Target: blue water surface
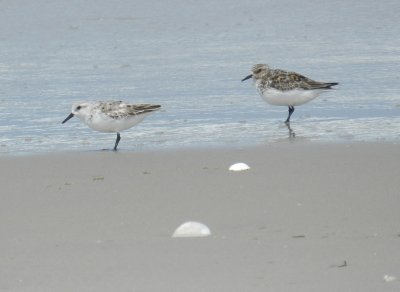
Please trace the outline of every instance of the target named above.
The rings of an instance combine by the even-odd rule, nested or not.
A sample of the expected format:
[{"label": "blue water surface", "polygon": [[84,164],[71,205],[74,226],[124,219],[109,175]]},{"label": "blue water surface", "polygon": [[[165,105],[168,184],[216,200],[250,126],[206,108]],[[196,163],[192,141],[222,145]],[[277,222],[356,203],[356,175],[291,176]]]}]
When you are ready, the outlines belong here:
[{"label": "blue water surface", "polygon": [[[303,1],[267,1],[263,0],[243,1],[185,1],[171,0],[161,1],[81,1],[9,0],[0,2],[0,114],[0,154],[24,154],[113,148],[115,134],[94,132],[74,118],[62,126],[61,121],[69,114],[73,101],[122,99],[133,103],[154,103],[162,105],[162,110],[146,118],[143,123],[122,133],[121,150],[161,149],[178,147],[229,146],[255,145],[285,141],[320,141],[324,142],[379,141],[400,142],[400,42],[399,1]],[[241,82],[254,63],[267,63],[271,66],[301,73],[313,79],[340,83],[336,91],[328,92],[308,104],[296,108],[290,129],[283,123],[287,114],[287,108],[270,106],[261,99],[250,81]]]}]

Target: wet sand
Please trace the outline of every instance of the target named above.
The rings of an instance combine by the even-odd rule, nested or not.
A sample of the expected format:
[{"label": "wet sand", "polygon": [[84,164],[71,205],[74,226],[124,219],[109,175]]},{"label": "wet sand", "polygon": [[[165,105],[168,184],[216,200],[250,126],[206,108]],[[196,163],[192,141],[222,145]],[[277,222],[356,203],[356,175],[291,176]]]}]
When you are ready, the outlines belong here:
[{"label": "wet sand", "polygon": [[[1,234],[0,291],[398,291],[400,287],[400,211],[400,146],[393,144],[338,144],[276,143],[260,147],[237,149],[196,149],[153,152],[84,152],[16,157],[0,157],[1,186],[0,225]],[[173,231],[182,223],[190,220],[199,221],[211,228],[212,236],[203,238],[171,238]],[[245,162],[252,168],[248,171],[235,173],[227,171],[234,162]]]}]

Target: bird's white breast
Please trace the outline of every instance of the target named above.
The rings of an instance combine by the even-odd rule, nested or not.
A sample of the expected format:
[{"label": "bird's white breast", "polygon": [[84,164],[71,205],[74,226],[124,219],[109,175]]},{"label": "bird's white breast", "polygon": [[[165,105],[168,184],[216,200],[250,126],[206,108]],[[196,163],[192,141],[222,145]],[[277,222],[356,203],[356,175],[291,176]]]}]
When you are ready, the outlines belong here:
[{"label": "bird's white breast", "polygon": [[91,128],[98,131],[103,132],[119,132],[130,128],[139,123],[144,119],[147,114],[133,115],[118,118],[114,118],[107,115],[99,111],[98,110],[85,118],[84,122]]},{"label": "bird's white breast", "polygon": [[318,96],[324,90],[309,90],[297,89],[284,91],[280,91],[272,88],[262,89],[258,88],[260,94],[263,99],[268,103],[272,105],[289,106],[296,106],[301,105],[312,100]]}]

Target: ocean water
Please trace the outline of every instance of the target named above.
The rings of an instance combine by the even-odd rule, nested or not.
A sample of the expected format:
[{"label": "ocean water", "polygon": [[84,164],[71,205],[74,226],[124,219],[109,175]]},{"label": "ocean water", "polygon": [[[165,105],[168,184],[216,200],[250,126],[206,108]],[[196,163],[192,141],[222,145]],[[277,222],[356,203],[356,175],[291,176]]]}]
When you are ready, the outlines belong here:
[{"label": "ocean water", "polygon": [[[276,1],[261,0],[245,1],[196,1],[192,0],[140,1],[123,0],[118,1],[4,0],[0,2],[0,135],[0,153],[8,155],[68,151],[88,151],[114,147],[115,134],[94,132],[75,118],[62,125],[61,121],[69,114],[73,101],[122,99],[133,103],[154,103],[162,105],[162,110],[149,116],[140,125],[121,133],[122,138],[119,148],[124,151],[181,147],[253,145],[286,141],[312,141],[335,142],[360,141],[386,141],[398,143],[400,139],[400,25],[398,19],[400,4],[399,0],[375,1]],[[295,71],[319,81],[339,82],[338,90],[325,93],[315,100],[297,108],[293,116],[290,130],[283,122],[287,115],[287,108],[267,105],[258,95],[251,81],[241,82],[254,63],[266,63],[273,67]]]}]

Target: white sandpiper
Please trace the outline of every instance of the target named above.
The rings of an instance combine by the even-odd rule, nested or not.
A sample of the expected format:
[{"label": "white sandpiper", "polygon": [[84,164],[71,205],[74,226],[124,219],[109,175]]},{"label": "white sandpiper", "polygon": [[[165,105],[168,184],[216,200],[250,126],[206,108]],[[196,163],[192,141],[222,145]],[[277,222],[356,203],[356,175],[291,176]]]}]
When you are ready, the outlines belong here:
[{"label": "white sandpiper", "polygon": [[130,128],[139,123],[150,113],[160,109],[161,105],[145,104],[129,104],[122,101],[99,101],[95,102],[86,102],[76,103],[72,106],[72,110],[70,114],[62,123],[63,124],[73,117],[75,116],[91,128],[97,131],[104,132],[112,132],[117,133],[115,145],[113,150],[116,151],[120,139],[120,132]]},{"label": "white sandpiper", "polygon": [[331,87],[338,84],[337,82],[318,82],[301,75],[295,72],[289,72],[279,69],[271,69],[267,64],[257,64],[253,66],[250,75],[246,76],[242,81],[252,78],[255,85],[259,93],[264,100],[271,105],[288,106],[289,113],[285,123],[290,123],[290,117],[294,111],[294,107],[309,102],[325,91],[332,89]]}]

